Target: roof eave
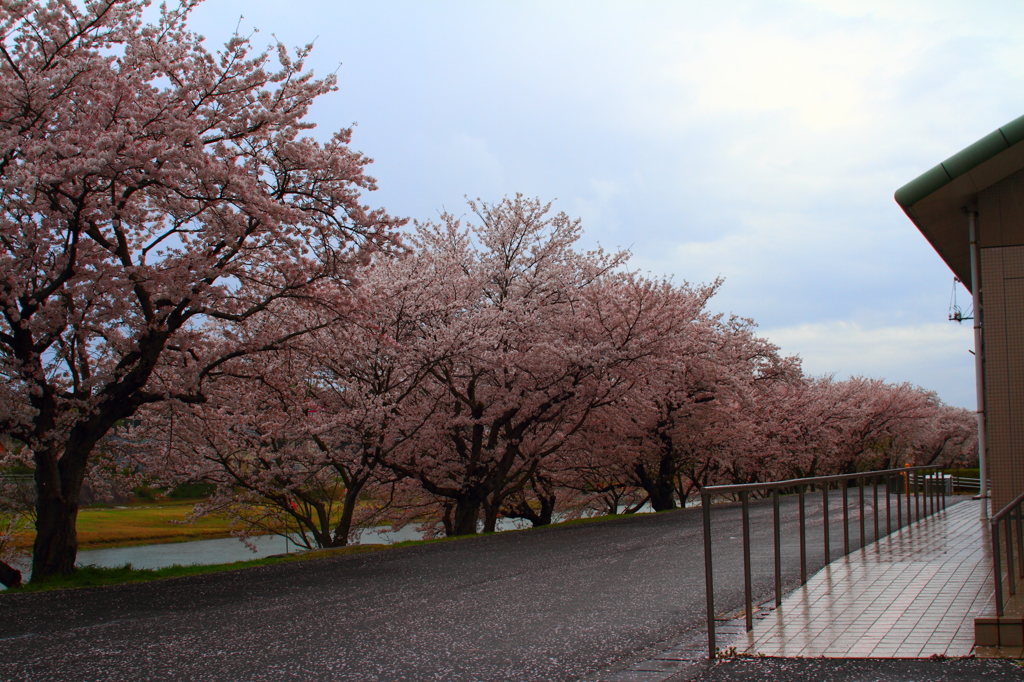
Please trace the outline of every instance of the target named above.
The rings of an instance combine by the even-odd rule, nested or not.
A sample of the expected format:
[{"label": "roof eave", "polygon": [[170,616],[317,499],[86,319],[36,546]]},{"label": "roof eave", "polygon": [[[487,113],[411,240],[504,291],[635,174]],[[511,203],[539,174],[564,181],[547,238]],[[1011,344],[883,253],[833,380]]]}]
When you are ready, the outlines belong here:
[{"label": "roof eave", "polygon": [[899,188],[894,195],[896,201],[958,278],[967,286],[971,285],[966,211],[976,206],[978,193],[1014,172],[1024,167],[1024,115],[996,130]]}]

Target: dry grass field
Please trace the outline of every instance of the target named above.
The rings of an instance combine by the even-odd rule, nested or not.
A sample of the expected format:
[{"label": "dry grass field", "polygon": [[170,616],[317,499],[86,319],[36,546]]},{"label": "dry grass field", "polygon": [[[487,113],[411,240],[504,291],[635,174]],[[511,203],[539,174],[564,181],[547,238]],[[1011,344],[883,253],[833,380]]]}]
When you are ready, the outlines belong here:
[{"label": "dry grass field", "polygon": [[[96,549],[120,546],[207,539],[230,536],[227,519],[214,516],[202,518],[191,524],[183,522],[197,500],[162,500],[154,502],[134,502],[129,505],[121,507],[91,506],[80,509],[77,526],[80,549]],[[34,532],[30,531],[23,535],[18,545],[29,548],[34,540]]]}]

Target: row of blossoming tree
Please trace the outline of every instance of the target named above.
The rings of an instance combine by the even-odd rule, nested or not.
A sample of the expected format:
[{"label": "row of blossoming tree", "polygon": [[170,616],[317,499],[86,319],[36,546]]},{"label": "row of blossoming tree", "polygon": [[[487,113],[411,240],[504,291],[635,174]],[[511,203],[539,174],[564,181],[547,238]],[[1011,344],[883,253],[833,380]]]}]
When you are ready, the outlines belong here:
[{"label": "row of blossoming tree", "polygon": [[[415,522],[451,536],[493,531],[502,516],[544,525],[565,515],[674,508],[706,485],[970,458],[972,416],[915,387],[865,379],[811,378],[754,331],[753,321],[708,312],[718,282],[695,286],[631,272],[626,253],[580,249],[581,223],[521,195],[495,203],[469,202],[468,218],[448,215],[401,232],[405,222],[360,204],[360,191],[374,189],[365,157],[349,149],[350,130],[318,143],[307,135],[306,112],[315,98],[334,89],[334,78],[316,80],[303,70],[304,51],[276,50],[277,66],[238,35],[214,55],[184,25],[193,3],[162,11],[155,25],[142,23],[142,2],[106,0],[88,3],[9,3],[0,8],[0,374],[0,433],[6,440],[0,472],[31,471],[34,494],[2,496],[8,522],[30,501],[35,528],[33,580],[75,570],[77,517],[83,486],[213,482],[217,491],[194,512],[231,514],[241,534],[295,531],[309,547],[341,546],[370,524]],[[0,556],[0,579],[14,575]]]},{"label": "row of blossoming tree", "polygon": [[[237,358],[207,382],[205,404],[165,401],[140,411],[141,425],[122,441],[143,472],[160,472],[171,481],[207,481],[217,484],[217,493],[196,511],[230,513],[248,531],[292,530],[308,546],[341,546],[368,524],[416,522],[451,536],[493,531],[501,516],[546,525],[561,515],[676,508],[705,485],[862,471],[920,463],[968,462],[974,450],[972,412],[943,405],[933,394],[911,386],[860,378],[843,381],[803,376],[797,359],[780,357],[777,348],[754,334],[752,321],[711,314],[706,307],[718,284],[696,287],[629,272],[628,254],[578,250],[580,224],[536,201],[519,196],[492,204],[470,202],[472,219],[467,223],[445,214],[440,223],[416,225],[403,256],[378,259],[360,278],[361,307],[340,324],[311,332],[282,352]],[[288,328],[307,328],[303,307]]]}]

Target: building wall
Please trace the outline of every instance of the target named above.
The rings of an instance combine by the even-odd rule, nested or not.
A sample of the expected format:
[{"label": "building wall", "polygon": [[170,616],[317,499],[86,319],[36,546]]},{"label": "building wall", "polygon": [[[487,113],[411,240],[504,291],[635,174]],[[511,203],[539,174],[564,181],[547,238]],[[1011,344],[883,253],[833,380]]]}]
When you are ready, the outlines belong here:
[{"label": "building wall", "polygon": [[988,470],[991,483],[992,511],[998,511],[1024,491],[1024,172],[1017,172],[981,193],[978,198],[978,233],[980,246],[986,405],[988,448]]}]

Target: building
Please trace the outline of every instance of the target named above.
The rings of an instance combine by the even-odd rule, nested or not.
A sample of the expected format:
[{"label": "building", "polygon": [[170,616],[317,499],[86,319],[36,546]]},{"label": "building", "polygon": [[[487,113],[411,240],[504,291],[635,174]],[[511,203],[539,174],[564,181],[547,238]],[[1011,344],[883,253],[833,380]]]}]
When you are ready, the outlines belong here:
[{"label": "building", "polygon": [[[972,291],[982,496],[982,518],[997,515],[1024,493],[1024,117],[1020,117],[972,144],[897,190],[894,198],[958,278]],[[1008,524],[1001,542],[995,524],[991,528],[989,559],[994,563],[995,615],[975,617],[975,639],[980,654],[983,650],[1024,652],[1024,600],[1013,594],[1024,570],[1024,557],[1018,556],[1020,570],[1014,570],[1013,544],[1024,553],[1024,537],[1018,512],[1011,512],[1005,518],[1006,524],[1016,523],[1016,532]],[[998,560],[1005,551],[1006,591],[1010,601],[1003,600],[1003,571]]]},{"label": "building", "polygon": [[982,475],[990,482],[988,513],[996,513],[1024,491],[1024,117],[1020,117],[972,144],[897,190],[894,198],[957,277],[973,293]]}]

